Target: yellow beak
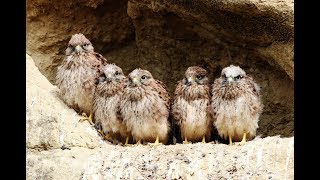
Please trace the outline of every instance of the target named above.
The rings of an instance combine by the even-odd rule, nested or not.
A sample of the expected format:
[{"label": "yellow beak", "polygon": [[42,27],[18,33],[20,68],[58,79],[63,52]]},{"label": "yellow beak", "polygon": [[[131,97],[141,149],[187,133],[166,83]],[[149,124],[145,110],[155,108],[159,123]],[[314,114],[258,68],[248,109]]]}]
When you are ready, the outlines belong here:
[{"label": "yellow beak", "polygon": [[107,78],[111,78],[113,76],[111,74],[107,74],[106,76]]},{"label": "yellow beak", "polygon": [[189,82],[191,82],[195,80],[191,77],[190,77],[186,80]]},{"label": "yellow beak", "polygon": [[138,78],[133,78],[132,81],[134,84],[138,84],[140,82]]},{"label": "yellow beak", "polygon": [[230,82],[234,81],[232,77],[228,77],[227,80],[229,82]]},{"label": "yellow beak", "polygon": [[80,52],[82,48],[81,49],[80,45],[77,45],[75,48],[76,53],[77,52]]}]

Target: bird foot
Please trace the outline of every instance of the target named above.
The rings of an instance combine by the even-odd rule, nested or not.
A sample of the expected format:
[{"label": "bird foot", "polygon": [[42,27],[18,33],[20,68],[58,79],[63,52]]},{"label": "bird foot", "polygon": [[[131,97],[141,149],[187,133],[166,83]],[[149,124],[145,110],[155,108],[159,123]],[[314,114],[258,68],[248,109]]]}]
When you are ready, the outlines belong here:
[{"label": "bird foot", "polygon": [[82,122],[86,120],[90,123],[91,126],[94,126],[94,124],[92,120],[92,115],[91,113],[89,117],[85,114],[87,113],[82,113],[83,118],[80,119],[79,122]]},{"label": "bird foot", "polygon": [[181,142],[184,144],[190,144],[190,143],[187,139],[185,136],[184,141]]},{"label": "bird foot", "polygon": [[163,143],[157,142],[153,143],[148,143],[149,146],[154,146],[163,145]]},{"label": "bird foot", "polygon": [[206,137],[203,137],[201,143],[206,143],[205,138]]},{"label": "bird foot", "polygon": [[192,144],[188,141],[183,141],[183,144]]},{"label": "bird foot", "polygon": [[113,139],[111,138],[111,134],[105,134],[107,135],[103,135],[105,140],[112,142],[113,142]]},{"label": "bird foot", "polygon": [[141,140],[138,140],[135,145],[137,146],[142,145]]},{"label": "bird foot", "polygon": [[129,137],[126,137],[125,144],[124,142],[123,146],[132,146],[132,144],[128,144],[129,140]]},{"label": "bird foot", "polygon": [[241,140],[243,141],[239,142],[235,142],[235,145],[240,145],[241,146],[246,144],[246,141]]},{"label": "bird foot", "polygon": [[157,136],[156,139],[157,140],[153,143],[148,143],[148,145],[153,146],[163,145],[163,144],[159,142],[159,136]]},{"label": "bird foot", "polygon": [[234,143],[237,145],[244,145],[246,142],[246,134],[248,133],[243,133],[243,137],[241,142]]},{"label": "bird foot", "polygon": [[96,131],[103,137],[105,136],[103,131],[99,130]]}]

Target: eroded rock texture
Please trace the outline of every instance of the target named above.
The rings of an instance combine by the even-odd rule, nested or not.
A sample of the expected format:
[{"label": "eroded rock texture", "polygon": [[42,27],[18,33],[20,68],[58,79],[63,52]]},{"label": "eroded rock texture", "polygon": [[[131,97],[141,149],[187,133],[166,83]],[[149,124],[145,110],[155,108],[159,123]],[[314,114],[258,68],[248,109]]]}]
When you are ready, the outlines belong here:
[{"label": "eroded rock texture", "polygon": [[113,1],[109,0],[75,1],[53,1],[27,0],[27,53],[34,58],[36,66],[53,84],[57,66],[62,60],[66,46],[72,34],[82,32],[91,40],[97,52],[104,54],[109,61],[118,64],[126,74],[137,67],[145,68],[151,71],[155,78],[162,80],[167,86],[172,96],[176,81],[182,78],[187,67],[193,65],[200,65],[207,69],[213,79],[220,75],[222,68],[231,64],[240,65],[247,73],[252,75],[261,86],[265,107],[259,125],[258,133],[263,136],[278,135],[288,137],[293,135],[293,80],[293,61],[293,24],[293,0],[276,1],[246,0],[235,1],[229,0],[220,0],[216,1],[206,0],[193,1],[189,0],[125,0]]},{"label": "eroded rock texture", "polygon": [[[294,21],[293,0],[236,0],[121,0],[117,1],[107,0],[44,1],[40,0],[27,0],[26,24],[27,56],[27,81],[26,118],[27,179],[182,179],[238,179],[242,177],[249,179],[293,179],[293,171],[294,93],[294,64],[293,53]],[[165,82],[172,97],[176,81],[181,79],[187,67],[193,65],[200,65],[208,70],[213,80],[219,75],[222,68],[231,64],[240,65],[248,74],[252,75],[262,88],[263,101],[265,107],[259,123],[258,134],[265,138],[257,138],[243,146],[229,146],[222,144],[181,144],[155,147],[143,146],[125,147],[113,145],[102,140],[88,122],[78,123],[80,116],[73,110],[68,108],[59,97],[58,90],[54,85],[56,69],[63,57],[68,42],[72,34],[80,32],[84,34],[92,41],[96,51],[104,55],[109,61],[120,66],[126,74],[137,67],[148,69],[154,77]]]}]

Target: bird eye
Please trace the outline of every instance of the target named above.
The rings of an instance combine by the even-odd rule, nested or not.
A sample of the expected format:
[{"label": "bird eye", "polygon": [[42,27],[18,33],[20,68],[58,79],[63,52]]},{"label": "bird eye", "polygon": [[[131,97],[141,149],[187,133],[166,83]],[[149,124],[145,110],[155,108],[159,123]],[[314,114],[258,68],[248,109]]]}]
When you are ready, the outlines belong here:
[{"label": "bird eye", "polygon": [[82,46],[86,47],[89,46],[89,45],[90,44],[86,43]]},{"label": "bird eye", "polygon": [[201,80],[203,77],[204,76],[198,75],[195,77],[199,80]]},{"label": "bird eye", "polygon": [[239,75],[234,78],[238,80],[239,80],[243,77]]},{"label": "bird eye", "polygon": [[147,78],[146,74],[145,76],[144,74],[141,78],[142,80],[143,78],[143,80]]},{"label": "bird eye", "polygon": [[120,74],[117,70],[115,73],[115,75],[119,75]]}]

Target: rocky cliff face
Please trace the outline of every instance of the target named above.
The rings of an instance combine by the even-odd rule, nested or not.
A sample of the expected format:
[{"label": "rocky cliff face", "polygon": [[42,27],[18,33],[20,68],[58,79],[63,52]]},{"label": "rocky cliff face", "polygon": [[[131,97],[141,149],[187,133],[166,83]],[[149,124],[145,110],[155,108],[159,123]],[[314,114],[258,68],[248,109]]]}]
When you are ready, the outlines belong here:
[{"label": "rocky cliff face", "polygon": [[262,138],[257,137],[243,146],[206,143],[163,145],[154,147],[145,145],[126,147],[111,144],[102,140],[88,122],[79,123],[79,116],[65,105],[57,94],[58,89],[49,83],[46,79],[38,70],[31,57],[26,55],[27,79],[26,109],[27,113],[26,132],[27,137],[26,144],[27,151],[26,168],[27,179],[143,179],[267,179],[293,179],[294,153],[294,138],[281,138],[277,136]]},{"label": "rocky cliff face", "polygon": [[[294,87],[294,66],[293,51],[294,23],[293,0],[238,0],[200,0],[196,1],[178,0],[121,0],[117,1],[105,0],[48,1],[36,0],[27,0],[26,5],[27,11],[26,28],[27,52],[31,57],[27,56],[27,171],[28,179],[63,179],[67,177],[71,179],[122,178],[140,178],[150,179],[159,178],[196,179],[204,177],[210,179],[247,177],[285,179],[293,179]],[[231,64],[239,65],[258,82],[262,89],[264,111],[260,119],[258,133],[263,139],[258,138],[241,147],[216,144],[173,145],[154,147],[143,146],[131,147],[114,146],[103,141],[87,123],[78,123],[79,116],[65,105],[58,96],[58,89],[53,85],[57,66],[63,58],[64,52],[71,35],[80,32],[84,34],[92,41],[96,51],[104,55],[109,61],[122,67],[125,74],[138,67],[150,70],[154,77],[163,81],[172,95],[176,81],[181,79],[187,67],[193,65],[200,65],[208,70],[213,80],[220,75],[222,68]],[[276,135],[289,138],[280,138]]]},{"label": "rocky cliff face", "polygon": [[36,65],[49,81],[53,84],[57,66],[62,60],[66,46],[72,34],[82,32],[92,41],[96,51],[104,55],[110,62],[118,64],[124,70],[125,74],[138,67],[150,70],[153,75],[164,82],[172,95],[177,81],[181,79],[187,67],[193,65],[200,65],[208,70],[213,80],[220,75],[222,68],[231,64],[240,65],[248,74],[252,75],[261,86],[265,108],[259,124],[258,134],[265,136],[279,134],[288,137],[293,135],[293,68],[293,35],[293,0],[277,1],[268,1],[246,0],[237,1],[227,0],[212,1],[210,0],[190,1],[176,0],[178,1],[126,0],[113,1],[109,0],[77,1],[53,1],[27,0],[27,53],[34,58]]}]

